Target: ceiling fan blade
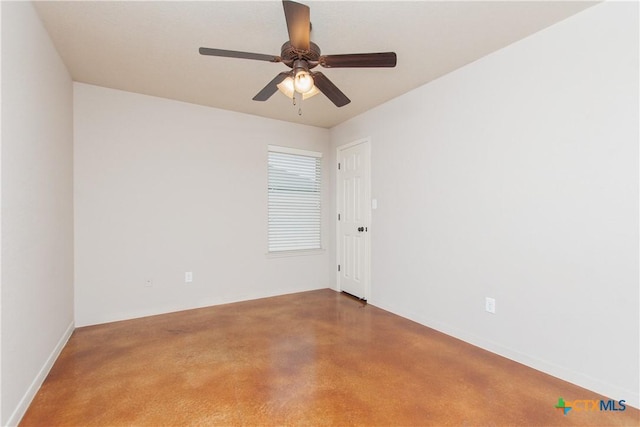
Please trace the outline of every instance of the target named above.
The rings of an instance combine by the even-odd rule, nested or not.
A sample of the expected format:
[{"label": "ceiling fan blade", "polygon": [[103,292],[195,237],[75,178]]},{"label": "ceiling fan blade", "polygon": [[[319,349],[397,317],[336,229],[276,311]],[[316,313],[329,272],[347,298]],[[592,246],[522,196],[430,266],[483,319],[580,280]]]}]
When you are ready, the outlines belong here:
[{"label": "ceiling fan blade", "polygon": [[281,58],[278,56],[254,53],[237,51],[218,49],[200,47],[199,52],[201,55],[205,55],[223,57],[236,58],[258,60],[273,62],[280,62]]},{"label": "ceiling fan blade", "polygon": [[328,79],[323,73],[319,72],[312,73],[314,81],[315,86],[328,98],[338,107],[341,107],[351,102],[349,98]]},{"label": "ceiling fan blade", "polygon": [[288,0],[283,0],[284,11],[291,45],[296,49],[305,50],[309,50],[310,46],[310,10],[308,6]]},{"label": "ceiling fan blade", "polygon": [[253,98],[253,100],[258,101],[266,101],[278,90],[277,85],[283,81],[286,77],[290,75],[290,72],[281,72],[271,81],[257,94]]},{"label": "ceiling fan blade", "polygon": [[331,55],[327,55],[319,57],[319,64],[328,68],[355,67],[395,67],[397,62],[397,57],[395,52],[384,52],[382,53],[367,53],[353,54]]}]

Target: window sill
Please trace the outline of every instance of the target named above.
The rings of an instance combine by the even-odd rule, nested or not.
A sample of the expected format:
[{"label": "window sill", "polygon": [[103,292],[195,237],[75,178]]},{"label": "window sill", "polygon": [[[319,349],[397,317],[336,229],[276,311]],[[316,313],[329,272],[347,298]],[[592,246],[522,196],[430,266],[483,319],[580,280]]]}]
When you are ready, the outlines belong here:
[{"label": "window sill", "polygon": [[307,256],[320,255],[325,253],[327,251],[324,249],[314,249],[310,250],[297,250],[283,251],[269,252],[266,254],[267,258],[279,258],[288,257],[303,256]]}]

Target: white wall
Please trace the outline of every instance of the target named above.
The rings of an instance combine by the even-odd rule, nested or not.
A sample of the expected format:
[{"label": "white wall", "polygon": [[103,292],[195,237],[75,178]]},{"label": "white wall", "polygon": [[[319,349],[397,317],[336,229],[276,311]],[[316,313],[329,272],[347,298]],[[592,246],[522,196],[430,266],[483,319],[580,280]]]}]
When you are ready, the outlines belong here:
[{"label": "white wall", "polygon": [[2,262],[2,343],[1,424],[17,424],[44,379],[57,355],[73,330],[73,161],[72,84],[69,74],[58,55],[31,4],[26,2],[2,2],[2,236],[1,240]]},{"label": "white wall", "polygon": [[[83,84],[74,83],[75,281],[76,325],[85,325],[235,301],[328,287],[334,284],[332,250],[309,256],[271,258],[267,256],[267,144],[274,144],[329,153],[329,130],[321,129]],[[329,224],[332,213],[326,209],[323,220],[325,245],[330,244]],[[329,207],[330,191],[328,178],[324,183],[324,205]],[[193,271],[193,284],[184,284],[184,274]],[[145,287],[145,279],[153,279],[153,287]],[[324,177],[328,176],[328,162],[324,162]]]},{"label": "white wall", "polygon": [[[638,153],[638,3],[606,3],[596,6],[332,129],[333,147],[370,135],[372,142],[372,196],[379,201],[372,220],[372,297],[370,302],[490,350],[617,399],[625,399],[638,407],[639,374]],[[497,298],[497,314],[484,312],[484,296]]]}]

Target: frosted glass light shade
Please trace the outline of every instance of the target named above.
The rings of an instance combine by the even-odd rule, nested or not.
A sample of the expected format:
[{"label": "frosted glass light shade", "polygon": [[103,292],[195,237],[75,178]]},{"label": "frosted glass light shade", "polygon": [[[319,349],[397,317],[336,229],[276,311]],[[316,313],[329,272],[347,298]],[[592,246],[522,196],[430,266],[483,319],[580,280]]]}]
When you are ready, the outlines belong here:
[{"label": "frosted glass light shade", "polygon": [[[281,83],[277,85],[278,89],[285,95],[290,98],[293,98],[294,93],[295,89],[294,88],[294,81],[292,77],[286,77]],[[318,94],[319,90],[314,85],[306,92],[302,93],[302,99],[305,100],[309,98]]]},{"label": "frosted glass light shade", "polygon": [[294,80],[294,87],[296,91],[302,94],[306,93],[313,87],[314,83],[313,79],[309,73],[305,70],[301,70],[296,72]]}]

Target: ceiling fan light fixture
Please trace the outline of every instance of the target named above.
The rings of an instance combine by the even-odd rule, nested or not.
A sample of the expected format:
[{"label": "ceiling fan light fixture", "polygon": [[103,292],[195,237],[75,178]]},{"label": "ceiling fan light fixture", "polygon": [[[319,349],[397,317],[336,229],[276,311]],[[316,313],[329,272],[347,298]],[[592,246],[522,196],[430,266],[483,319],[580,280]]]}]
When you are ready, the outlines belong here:
[{"label": "ceiling fan light fixture", "polygon": [[314,84],[313,78],[309,72],[309,68],[308,63],[304,60],[296,60],[293,65],[293,82],[294,88],[298,93],[303,94],[311,90]]},{"label": "ceiling fan light fixture", "polygon": [[310,91],[313,86],[313,79],[307,70],[297,70],[294,79],[294,87],[296,91],[302,94],[306,93],[306,92]]},{"label": "ceiling fan light fixture", "polygon": [[311,89],[308,91],[302,94],[303,98],[303,100],[305,100],[316,95],[320,92],[314,84]]},{"label": "ceiling fan light fixture", "polygon": [[[295,90],[294,85],[294,79],[290,76],[285,78],[282,82],[277,85],[278,90],[286,96],[291,99],[294,97]],[[305,100],[316,95],[321,92],[313,85],[310,90],[306,91],[307,92],[302,93],[302,99]]]}]

